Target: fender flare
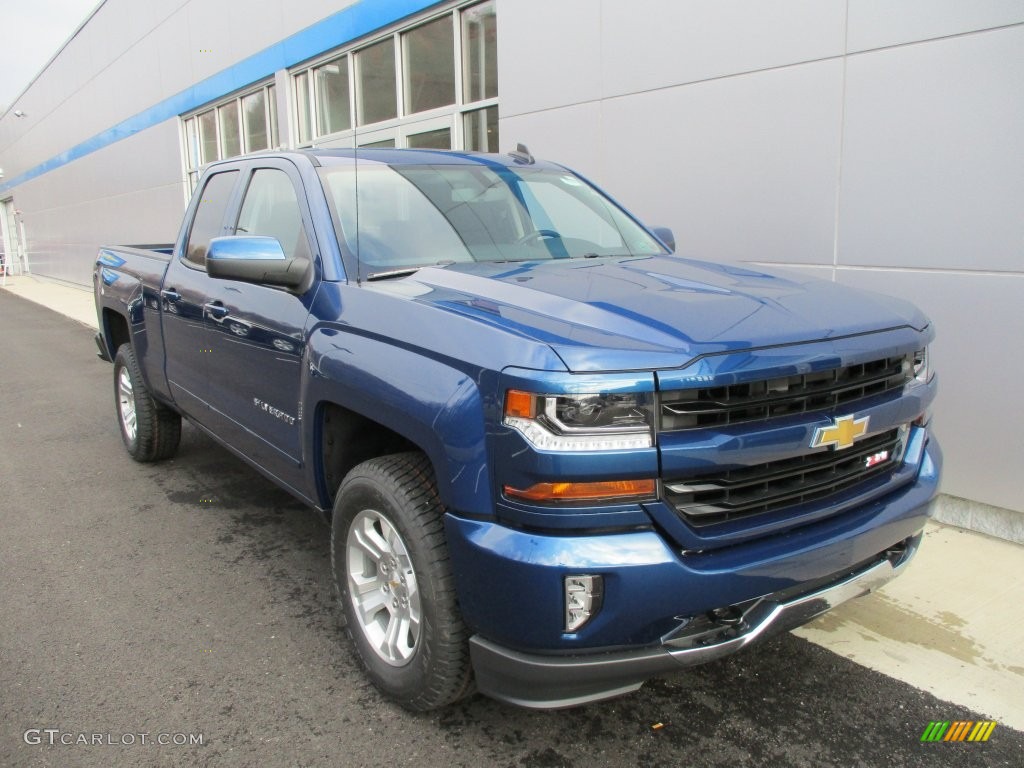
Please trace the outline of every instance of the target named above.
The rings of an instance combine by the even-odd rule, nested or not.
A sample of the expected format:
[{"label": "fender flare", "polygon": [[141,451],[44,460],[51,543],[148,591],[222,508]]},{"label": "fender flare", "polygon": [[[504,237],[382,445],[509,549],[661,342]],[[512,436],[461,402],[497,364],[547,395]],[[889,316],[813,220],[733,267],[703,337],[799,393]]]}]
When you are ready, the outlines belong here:
[{"label": "fender flare", "polygon": [[[424,451],[434,467],[440,496],[445,506],[464,513],[493,515],[492,485],[486,443],[487,404],[478,383],[487,376],[486,370],[469,372],[396,343],[322,327],[310,334],[304,387],[308,395],[306,406],[313,414],[325,402],[340,405],[399,434]],[[315,445],[315,418],[307,421],[306,445]]]}]

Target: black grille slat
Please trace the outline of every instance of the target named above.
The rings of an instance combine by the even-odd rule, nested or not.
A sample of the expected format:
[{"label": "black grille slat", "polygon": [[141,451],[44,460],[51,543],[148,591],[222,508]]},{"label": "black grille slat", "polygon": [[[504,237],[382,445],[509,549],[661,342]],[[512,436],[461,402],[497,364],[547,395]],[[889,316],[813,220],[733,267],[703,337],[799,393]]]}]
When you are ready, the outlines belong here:
[{"label": "black grille slat", "polygon": [[[777,510],[829,497],[865,481],[891,472],[902,458],[903,447],[899,430],[891,430],[858,443],[855,448],[839,451],[829,450],[778,461],[670,482],[664,484],[666,499],[690,525],[700,527]],[[867,466],[867,458],[883,451],[890,452],[887,459],[873,466]]]},{"label": "black grille slat", "polygon": [[660,395],[660,430],[667,432],[732,425],[836,408],[858,400],[895,391],[900,391],[913,376],[913,356],[900,356],[816,372],[723,386],[667,391]]},{"label": "black grille slat", "polygon": [[856,445],[856,450],[847,449],[838,454],[833,451],[818,452],[797,457],[729,471],[715,476],[716,487],[734,489],[742,486],[760,482],[769,482],[793,475],[793,471],[801,471],[806,474],[825,468],[833,467],[844,460],[862,459],[879,451],[894,448],[898,443],[898,436],[891,432],[874,439],[862,441]]}]

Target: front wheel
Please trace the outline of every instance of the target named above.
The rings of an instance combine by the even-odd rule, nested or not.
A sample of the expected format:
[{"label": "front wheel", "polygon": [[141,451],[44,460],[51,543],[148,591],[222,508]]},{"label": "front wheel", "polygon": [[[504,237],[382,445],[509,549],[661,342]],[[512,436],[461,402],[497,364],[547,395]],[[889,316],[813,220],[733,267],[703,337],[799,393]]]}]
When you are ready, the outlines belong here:
[{"label": "front wheel", "polygon": [[115,403],[122,439],[126,449],[133,459],[140,462],[151,462],[171,457],[176,453],[181,437],[181,415],[154,399],[147,388],[130,344],[123,344],[118,349],[114,363],[114,385]]},{"label": "front wheel", "polygon": [[339,489],[334,508],[332,528],[332,565],[348,632],[367,673],[380,690],[410,710],[427,711],[454,702],[472,690],[467,631],[459,613],[441,516],[443,512],[429,461],[419,452],[380,457],[360,464],[349,473]]}]

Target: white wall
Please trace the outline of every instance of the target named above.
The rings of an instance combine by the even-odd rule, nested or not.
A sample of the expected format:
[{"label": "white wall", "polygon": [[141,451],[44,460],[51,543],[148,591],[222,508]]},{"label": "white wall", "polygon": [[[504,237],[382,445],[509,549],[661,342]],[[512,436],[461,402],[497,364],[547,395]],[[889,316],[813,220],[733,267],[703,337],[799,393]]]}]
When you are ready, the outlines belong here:
[{"label": "white wall", "polygon": [[502,144],[527,143],[536,155],[565,162],[589,176],[648,222],[673,227],[681,254],[771,264],[913,299],[931,316],[939,330],[933,356],[941,378],[935,425],[947,457],[944,490],[950,494],[1024,512],[1024,410],[1016,405],[1024,372],[1022,304],[1024,300],[1024,0],[560,0],[503,0],[498,9]]}]

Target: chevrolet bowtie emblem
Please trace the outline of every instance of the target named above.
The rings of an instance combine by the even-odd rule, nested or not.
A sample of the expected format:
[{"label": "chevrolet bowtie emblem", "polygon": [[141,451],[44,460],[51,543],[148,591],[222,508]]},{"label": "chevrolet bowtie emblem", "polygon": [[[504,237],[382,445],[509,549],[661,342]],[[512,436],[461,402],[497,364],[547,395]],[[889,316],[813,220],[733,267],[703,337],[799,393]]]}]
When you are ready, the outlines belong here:
[{"label": "chevrolet bowtie emblem", "polygon": [[811,448],[826,447],[835,447],[838,451],[852,446],[856,440],[862,437],[867,433],[870,416],[857,419],[852,414],[834,419],[834,424],[830,426],[817,428],[810,444]]}]

